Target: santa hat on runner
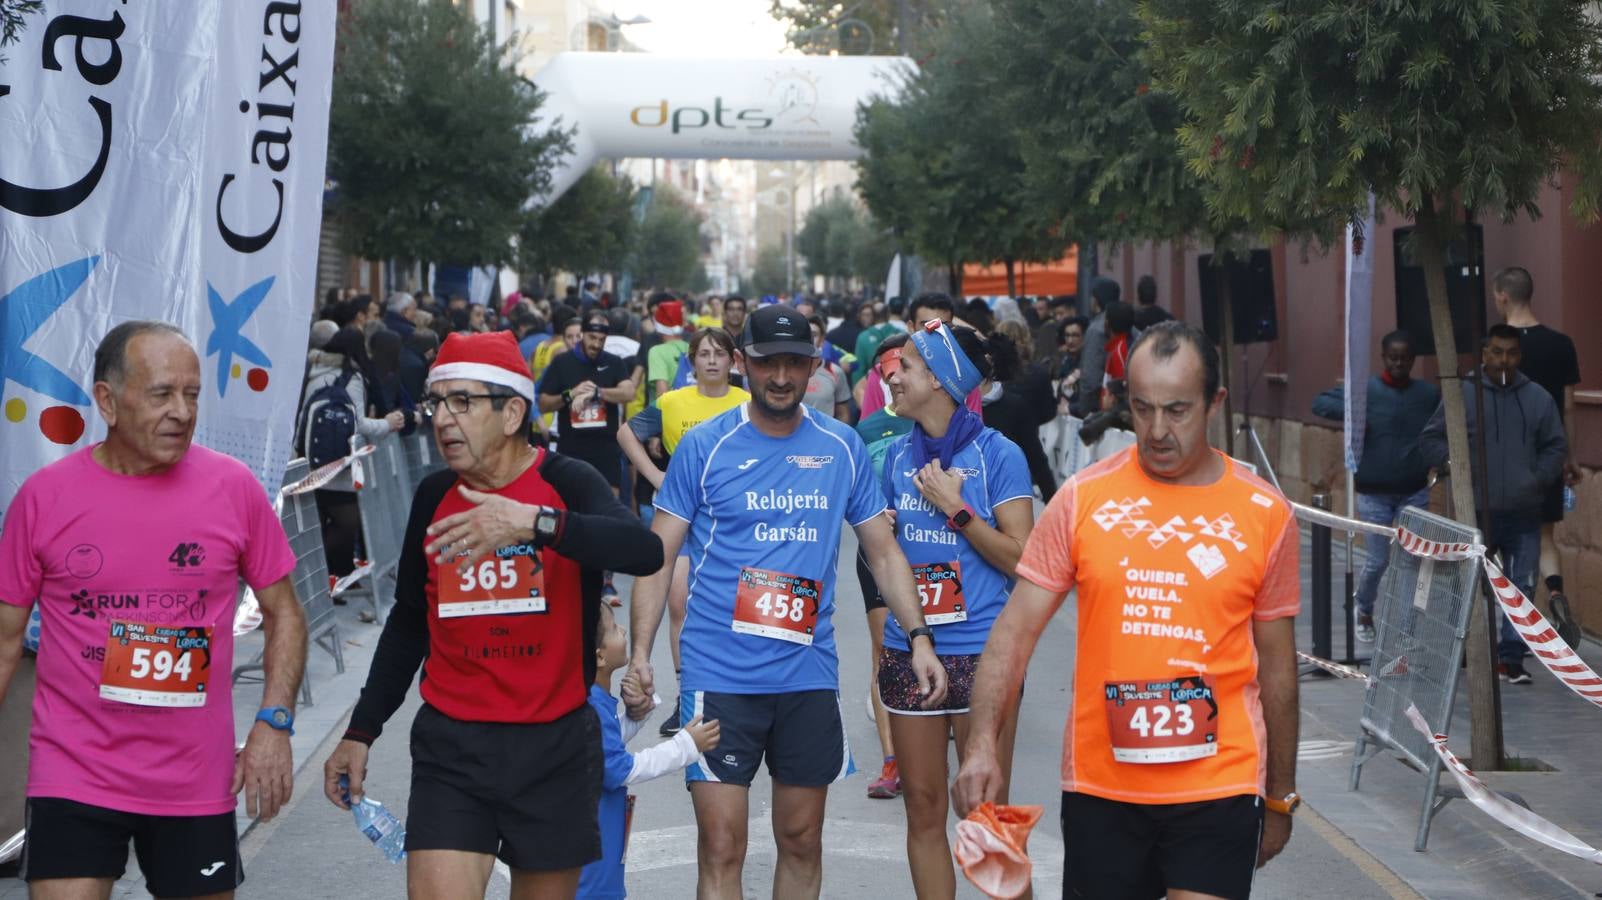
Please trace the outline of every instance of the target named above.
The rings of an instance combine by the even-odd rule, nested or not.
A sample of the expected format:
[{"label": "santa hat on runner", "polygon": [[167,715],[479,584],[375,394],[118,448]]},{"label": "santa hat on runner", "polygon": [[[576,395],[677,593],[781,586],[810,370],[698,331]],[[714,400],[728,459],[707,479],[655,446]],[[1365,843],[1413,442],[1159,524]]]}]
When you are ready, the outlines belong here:
[{"label": "santa hat on runner", "polygon": [[534,399],[534,385],[527,362],[521,355],[517,342],[509,331],[476,333],[453,333],[447,336],[427,377],[428,387],[445,380],[468,379],[508,388],[532,403]]},{"label": "santa hat on runner", "polygon": [[654,313],[654,321],[657,332],[665,337],[674,337],[682,333],[684,321],[682,303],[678,301],[665,301],[658,304]]}]

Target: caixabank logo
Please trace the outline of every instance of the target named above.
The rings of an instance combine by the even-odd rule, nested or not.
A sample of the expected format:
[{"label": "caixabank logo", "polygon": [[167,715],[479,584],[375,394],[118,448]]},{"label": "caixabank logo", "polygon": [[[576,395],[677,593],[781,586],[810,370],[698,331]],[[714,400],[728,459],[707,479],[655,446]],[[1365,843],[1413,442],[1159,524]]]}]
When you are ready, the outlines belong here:
[{"label": "caixabank logo", "polygon": [[743,104],[733,102],[720,95],[693,102],[680,102],[665,98],[633,107],[629,115],[632,125],[643,128],[668,128],[673,135],[712,129],[753,132],[761,132],[783,127],[817,125],[816,111],[819,96],[817,75],[796,69],[778,73],[768,79],[767,97],[759,103]]}]

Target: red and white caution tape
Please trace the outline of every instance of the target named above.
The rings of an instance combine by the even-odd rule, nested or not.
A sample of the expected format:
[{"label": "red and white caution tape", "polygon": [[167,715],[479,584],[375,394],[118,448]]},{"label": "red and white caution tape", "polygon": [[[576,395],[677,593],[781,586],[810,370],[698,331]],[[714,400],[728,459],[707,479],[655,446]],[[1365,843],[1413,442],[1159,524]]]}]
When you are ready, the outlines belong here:
[{"label": "red and white caution tape", "polygon": [[1354,668],[1301,651],[1297,651],[1297,656],[1304,661],[1337,677],[1368,682],[1372,680],[1368,675]]},{"label": "red and white caution tape", "polygon": [[332,582],[329,593],[331,598],[337,597],[353,586],[357,582],[369,575],[374,568],[370,563],[363,562],[350,573]]},{"label": "red and white caution tape", "polygon": [[1565,830],[1531,811],[1508,800],[1488,787],[1448,749],[1445,735],[1434,733],[1416,707],[1411,704],[1405,712],[1415,727],[1426,737],[1446,768],[1452,775],[1468,800],[1495,820],[1529,838],[1558,850],[1602,865],[1602,851],[1590,846]]},{"label": "red and white caution tape", "polygon": [[304,478],[292,485],[285,486],[281,492],[285,496],[299,494],[322,488],[348,467],[354,467],[353,477],[359,491],[362,480],[359,459],[376,451],[376,445],[366,444],[356,449],[347,456],[324,465],[312,471]]},{"label": "red and white caution tape", "polygon": [[1540,612],[1488,557],[1483,562],[1494,593],[1503,610],[1533,654],[1556,678],[1574,692],[1594,705],[1602,708],[1602,679],[1555,631]]},{"label": "red and white caution tape", "polygon": [[[1405,551],[1422,559],[1444,561],[1480,560],[1499,604],[1535,657],[1566,687],[1595,706],[1602,708],[1602,678],[1562,639],[1528,598],[1512,583],[1486,553],[1483,544],[1432,541],[1401,527],[1384,526],[1342,517],[1326,511],[1292,503],[1296,517],[1338,530],[1387,535]],[[1326,662],[1301,654],[1309,662],[1327,669]],[[1392,663],[1402,662],[1405,667],[1405,656]]]}]

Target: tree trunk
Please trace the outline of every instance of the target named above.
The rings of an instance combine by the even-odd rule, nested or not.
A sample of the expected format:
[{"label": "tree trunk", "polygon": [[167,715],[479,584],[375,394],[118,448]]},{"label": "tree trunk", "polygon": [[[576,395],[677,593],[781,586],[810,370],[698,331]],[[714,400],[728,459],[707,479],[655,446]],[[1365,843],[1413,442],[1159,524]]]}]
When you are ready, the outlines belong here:
[{"label": "tree trunk", "polygon": [[[1464,394],[1459,376],[1459,363],[1446,286],[1442,226],[1433,195],[1424,194],[1416,219],[1415,250],[1425,276],[1436,353],[1442,382],[1442,395],[1451,474],[1450,481],[1453,519],[1470,527],[1476,527],[1475,503]],[[1499,689],[1491,655],[1490,598],[1485,596],[1484,601],[1472,604],[1466,648],[1471,704],[1471,755],[1475,769],[1494,770],[1501,768],[1503,747]]]},{"label": "tree trunk", "polygon": [[1017,293],[1015,285],[1015,261],[1011,258],[1006,258],[1004,262],[1006,274],[1007,288],[1008,297],[1016,297]]},{"label": "tree trunk", "polygon": [[948,274],[948,283],[952,300],[954,305],[960,307],[962,296],[963,262],[959,259],[953,259],[950,263]]},{"label": "tree trunk", "polygon": [[1226,453],[1232,457],[1235,455],[1235,427],[1233,415],[1233,392],[1234,324],[1232,290],[1228,266],[1230,257],[1218,250],[1215,241],[1214,262],[1214,276],[1216,280],[1221,325],[1220,356],[1222,384],[1225,390],[1224,404],[1225,432],[1224,436]]}]

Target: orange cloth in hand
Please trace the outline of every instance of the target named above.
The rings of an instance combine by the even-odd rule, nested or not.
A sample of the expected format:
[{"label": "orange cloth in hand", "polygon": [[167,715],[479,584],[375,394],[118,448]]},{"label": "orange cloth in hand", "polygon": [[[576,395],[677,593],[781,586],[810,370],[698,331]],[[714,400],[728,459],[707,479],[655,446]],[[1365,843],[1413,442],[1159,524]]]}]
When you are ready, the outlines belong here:
[{"label": "orange cloth in hand", "polygon": [[953,847],[953,856],[970,882],[987,896],[1007,900],[1018,897],[1030,887],[1032,866],[1026,850],[1029,834],[1043,813],[1043,806],[998,806],[986,801],[956,825],[956,841]]}]

